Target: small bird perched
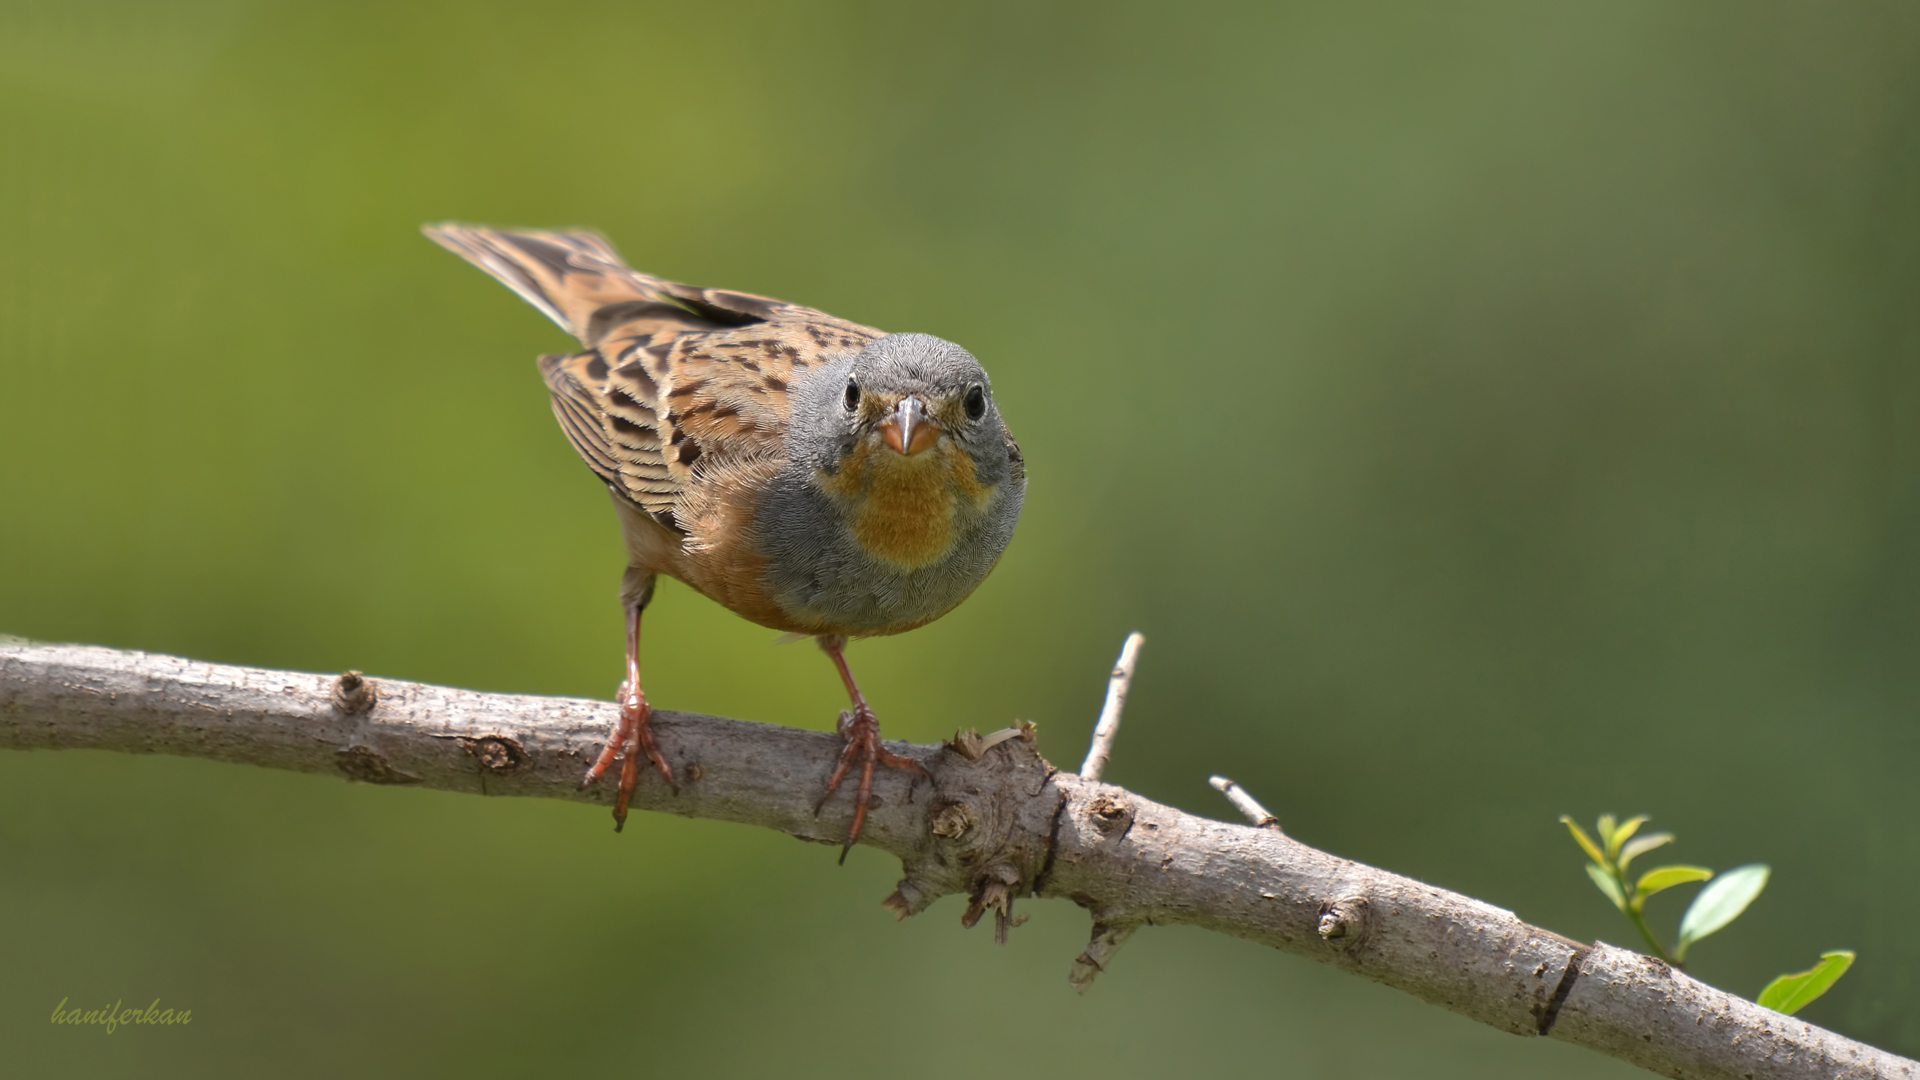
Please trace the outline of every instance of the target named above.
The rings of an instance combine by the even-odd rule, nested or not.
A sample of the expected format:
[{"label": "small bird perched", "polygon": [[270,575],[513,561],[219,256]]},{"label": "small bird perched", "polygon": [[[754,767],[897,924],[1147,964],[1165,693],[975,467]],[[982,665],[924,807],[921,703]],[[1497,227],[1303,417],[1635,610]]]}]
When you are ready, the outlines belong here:
[{"label": "small bird perched", "polygon": [[554,413],[573,447],[612,493],[629,556],[620,596],[627,616],[626,667],[615,728],[582,784],[595,782],[617,757],[622,763],[614,810],[617,830],[624,824],[643,754],[671,787],[674,776],[653,737],[639,673],[639,628],[659,574],[671,575],[750,621],[787,633],[814,637],[834,662],[852,702],[837,725],[845,745],[815,811],[858,764],[860,778],[842,859],[861,833],[877,765],[927,773],[918,762],[883,749],[876,719],[847,666],[843,650],[849,638],[895,634],[921,626],[952,610],[984,580],[1011,539],[1026,485],[1023,458],[997,411],[985,370],[966,349],[927,334],[889,334],[798,305],[733,291],[692,287],[632,271],[604,239],[590,232],[513,232],[449,223],[423,227],[427,236],[502,282],[579,340],[585,351],[539,357]]}]

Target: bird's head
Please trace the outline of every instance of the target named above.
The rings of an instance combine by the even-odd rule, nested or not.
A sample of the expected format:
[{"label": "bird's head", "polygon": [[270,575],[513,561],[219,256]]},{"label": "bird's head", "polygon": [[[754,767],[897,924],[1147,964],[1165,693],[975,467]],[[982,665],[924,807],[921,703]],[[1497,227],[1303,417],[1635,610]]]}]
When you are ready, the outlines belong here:
[{"label": "bird's head", "polygon": [[915,467],[931,467],[943,458],[935,452],[948,443],[978,459],[991,450],[1004,457],[1004,428],[994,404],[986,371],[971,354],[957,345],[927,334],[892,334],[874,341],[854,357],[839,393],[841,421],[848,438],[843,441],[842,456],[878,454],[883,450],[912,462]]},{"label": "bird's head", "polygon": [[797,406],[794,421],[816,473],[816,483],[849,513],[849,524],[868,551],[902,567],[920,565],[946,554],[958,526],[987,510],[1006,487],[1016,499],[1023,474],[1017,452],[996,407],[986,372],[972,354],[952,343],[930,335],[907,333],[880,337],[849,359],[830,367],[832,384],[823,376]]}]

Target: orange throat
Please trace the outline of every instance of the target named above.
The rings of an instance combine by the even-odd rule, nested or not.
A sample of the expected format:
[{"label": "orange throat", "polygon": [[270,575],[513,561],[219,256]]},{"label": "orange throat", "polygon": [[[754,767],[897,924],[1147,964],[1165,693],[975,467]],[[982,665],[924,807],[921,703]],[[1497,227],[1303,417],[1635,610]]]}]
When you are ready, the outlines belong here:
[{"label": "orange throat", "polygon": [[990,491],[976,481],[971,458],[952,442],[944,440],[937,446],[909,457],[870,443],[857,447],[835,475],[819,474],[820,485],[835,496],[849,512],[849,522],[856,540],[870,555],[905,571],[936,564],[950,552],[957,534],[957,519],[964,503],[974,510],[983,509]]}]

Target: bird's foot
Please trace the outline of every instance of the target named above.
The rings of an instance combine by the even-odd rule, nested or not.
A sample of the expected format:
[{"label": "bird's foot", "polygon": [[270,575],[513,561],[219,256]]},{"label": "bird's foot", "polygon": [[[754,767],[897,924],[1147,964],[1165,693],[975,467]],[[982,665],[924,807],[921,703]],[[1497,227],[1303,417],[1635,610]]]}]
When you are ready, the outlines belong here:
[{"label": "bird's foot", "polygon": [[862,701],[852,710],[840,713],[837,730],[845,742],[836,767],[827,783],[825,791],[815,807],[816,816],[836,791],[851,768],[857,764],[860,769],[853,816],[839,861],[843,864],[849,851],[860,835],[872,797],[873,779],[877,766],[906,770],[931,779],[931,775],[918,760],[888,752],[880,743],[878,719]]},{"label": "bird's foot", "polygon": [[595,782],[618,756],[622,763],[613,813],[617,832],[623,829],[632,795],[639,781],[639,763],[643,756],[655,766],[671,789],[677,790],[671,769],[660,752],[650,729],[651,709],[640,690],[623,681],[617,694],[620,711],[612,732],[598,757],[581,782],[582,789]]}]

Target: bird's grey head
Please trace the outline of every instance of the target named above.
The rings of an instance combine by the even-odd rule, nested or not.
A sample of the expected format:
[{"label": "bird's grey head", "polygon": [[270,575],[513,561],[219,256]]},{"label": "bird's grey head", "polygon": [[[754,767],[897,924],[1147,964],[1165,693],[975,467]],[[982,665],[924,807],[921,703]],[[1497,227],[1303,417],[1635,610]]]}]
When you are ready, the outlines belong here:
[{"label": "bird's grey head", "polygon": [[813,467],[834,473],[845,459],[857,453],[885,451],[914,459],[949,439],[973,459],[977,481],[990,486],[1018,472],[1017,455],[996,406],[986,371],[967,350],[930,334],[900,333],[878,338],[858,353],[818,368],[797,391],[790,451]]},{"label": "bird's grey head", "polygon": [[988,574],[1010,540],[1023,503],[1025,465],[997,410],[985,371],[967,351],[947,341],[921,334],[894,334],[809,369],[789,388],[793,407],[787,438],[786,476],[762,500],[753,520],[761,549],[768,552],[767,591],[796,623],[878,634],[900,632],[938,617],[963,600]]}]

